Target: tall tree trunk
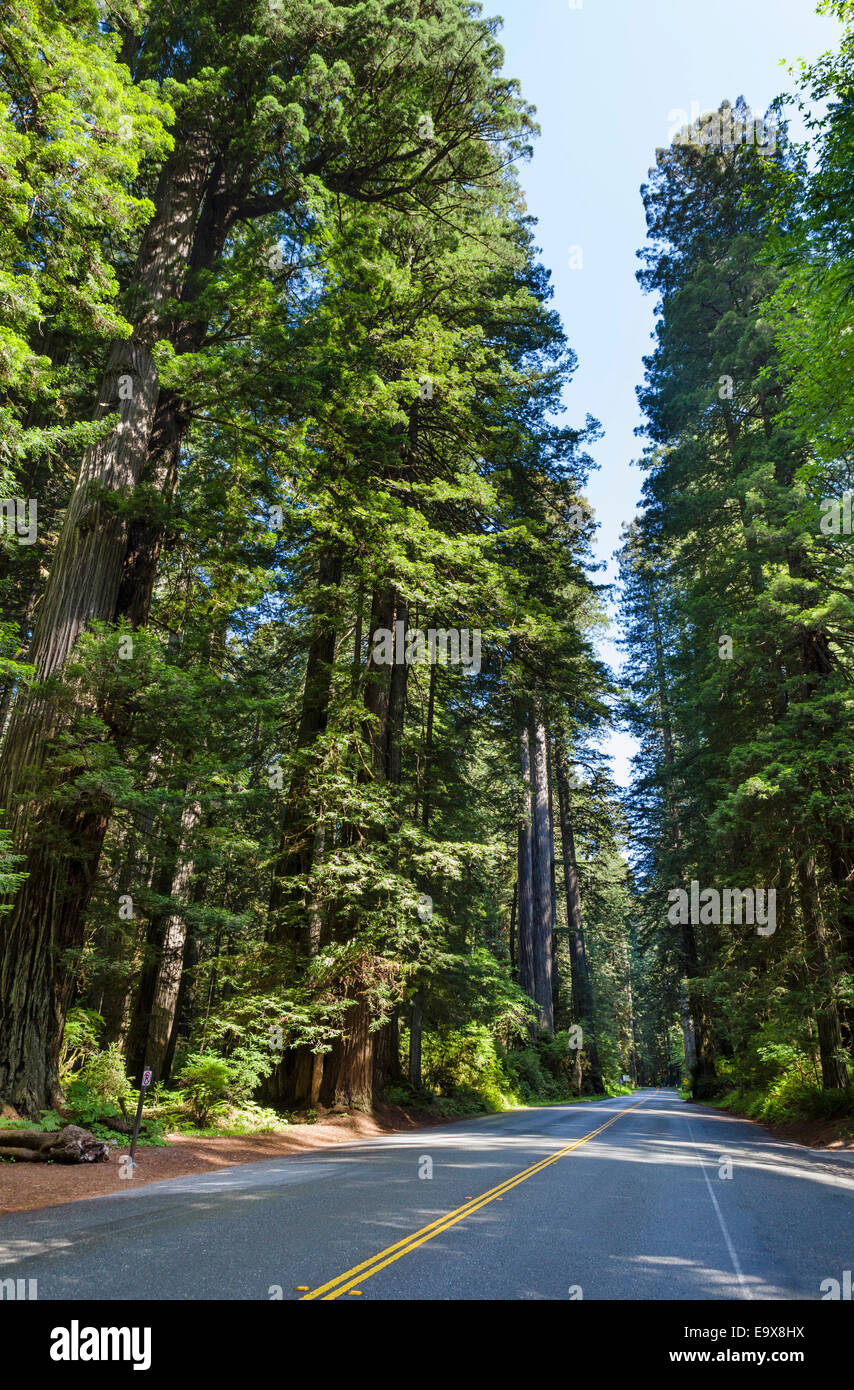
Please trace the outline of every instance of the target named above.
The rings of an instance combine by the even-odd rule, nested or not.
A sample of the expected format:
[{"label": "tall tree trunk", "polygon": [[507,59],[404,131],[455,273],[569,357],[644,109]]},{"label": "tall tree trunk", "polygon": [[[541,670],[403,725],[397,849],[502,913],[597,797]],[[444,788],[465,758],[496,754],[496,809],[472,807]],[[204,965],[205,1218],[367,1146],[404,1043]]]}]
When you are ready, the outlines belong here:
[{"label": "tall tree trunk", "polygon": [[370,1031],[371,1017],[366,988],[360,983],[355,986],[353,1000],[344,1017],[341,1037],[336,1040],[326,1058],[320,1090],[320,1100],[327,1106],[341,1105],[367,1111],[372,1108],[374,1096],[374,1034]]},{"label": "tall tree trunk", "polygon": [[[183,964],[187,924],[179,905],[154,916],[148,940],[154,956],[150,964],[151,987],[140,992],[142,1008],[128,1053],[129,1070],[139,1083],[143,1068],[148,1065],[155,1080],[162,1080],[165,1060],[174,1024]],[[193,873],[192,840],[201,817],[201,805],[190,797],[183,808],[177,859],[173,868],[167,870],[168,895],[176,904],[187,900]]]},{"label": "tall tree trunk", "polygon": [[[191,917],[188,922],[185,937],[183,959],[181,965],[180,982],[173,1024],[162,1068],[161,1078],[168,1081],[173,1071],[175,1055],[179,1042],[189,1040],[195,1013],[198,965],[200,960],[201,942],[198,928]],[[193,903],[204,903],[207,891],[207,881],[205,875],[192,891]]]},{"label": "tall tree trunk", "polygon": [[[437,666],[434,662],[430,668],[427,715],[424,751],[422,823],[425,832],[429,827],[431,804],[431,784],[436,683],[437,679]],[[413,1000],[410,1016],[408,1073],[410,1085],[418,1091],[422,1085],[422,1042],[425,987],[420,983]]]},{"label": "tall tree trunk", "polygon": [[[328,724],[338,624],[338,607],[343,568],[343,551],[337,543],[327,542],[320,551],[316,573],[317,601],[314,632],[309,647],[297,740],[297,765],[292,776],[282,818],[276,867],[270,897],[270,924],[267,938],[275,944],[287,944],[303,962],[318,953],[323,926],[316,899],[307,900],[302,886],[293,882],[308,875],[324,851],[325,829],[320,801],[312,792],[312,749]],[[258,1091],[262,1099],[287,1105],[316,1104],[319,1092],[325,1056],[304,1047],[288,1050]]]},{"label": "tall tree trunk", "polygon": [[531,806],[530,740],[527,719],[523,717],[519,723],[518,743],[522,790],[517,833],[517,881],[518,887],[517,932],[518,978],[521,989],[533,1000],[536,996],[536,987],[534,963],[534,896]]},{"label": "tall tree trunk", "polygon": [[693,1078],[697,1063],[695,1033],[690,1004],[687,982],[684,978],[680,982],[680,1020],[682,1029],[685,1058],[685,1071],[688,1078]]},{"label": "tall tree trunk", "polygon": [[552,988],[553,1018],[557,1020],[560,1007],[560,986],[557,947],[558,942],[557,931],[557,894],[554,807],[552,768],[552,739],[547,736],[546,749],[548,821],[548,838],[550,857],[551,949],[552,971],[551,980]]},{"label": "tall tree trunk", "polygon": [[818,1034],[823,1089],[844,1089],[848,1084],[849,1077],[843,1048],[833,966],[818,885],[814,860],[811,856],[798,862],[797,875],[807,939],[812,949],[813,964],[819,980],[820,1001],[815,1011]]},{"label": "tall tree trunk", "polygon": [[[823,1082],[825,1088],[845,1087],[849,1081],[842,1037],[843,1012],[837,997],[835,974],[817,879],[815,856],[811,855],[798,863],[797,878],[807,937],[811,944],[825,999],[816,1011]],[[830,873],[836,889],[839,929],[850,967],[854,965],[854,909],[851,904],[854,885],[854,865],[844,847],[849,833],[832,815],[827,820],[823,837],[827,850]],[[836,664],[827,631],[814,619],[800,639],[800,656],[803,675],[801,690],[804,703],[820,700],[835,669]],[[816,581],[814,569],[803,552],[799,551],[788,555],[788,568],[791,578]],[[809,609],[817,606],[819,600],[813,593],[803,604],[805,625],[809,622]],[[826,801],[833,805],[833,791],[824,776],[819,778]],[[846,1019],[850,1030],[854,1013],[849,1006]],[[805,785],[803,792],[805,800],[812,794],[813,788]]]},{"label": "tall tree trunk", "polygon": [[298,763],[292,777],[282,819],[279,852],[270,903],[272,940],[292,942],[304,956],[310,954],[308,917],[304,911],[287,914],[288,904],[303,904],[302,890],[293,888],[290,880],[310,874],[317,846],[316,828],[318,805],[311,795],[311,750],[327,726],[337,631],[336,609],[343,570],[343,551],[336,545],[327,545],[320,554],[317,569],[318,610],[315,631],[309,647],[297,740]]},{"label": "tall tree trunk", "polygon": [[[107,1046],[123,1039],[127,1021],[127,1007],[139,937],[138,924],[117,920],[107,920],[98,925],[95,936],[96,964],[86,998],[86,1006],[101,1014],[105,1021],[101,1045]],[[116,851],[118,870],[112,875],[116,901],[130,893],[134,885],[146,872],[146,845],[150,832],[150,813],[145,816],[145,839],[135,824],[119,840]]]},{"label": "tall tree trunk", "polygon": [[[594,1015],[594,1004],[585,946],[580,888],[578,876],[567,762],[562,740],[559,735],[555,743],[555,762],[561,830],[561,842],[570,948],[570,963],[574,1018],[582,1028],[583,1049],[587,1056],[589,1065],[589,1085],[593,1094],[603,1091],[603,1082],[596,1038]],[[579,1049],[578,1062],[579,1073],[581,1058]]]},{"label": "tall tree trunk", "polygon": [[383,781],[387,774],[389,703],[391,695],[391,668],[377,662],[374,658],[377,633],[381,630],[394,632],[398,596],[393,585],[387,584],[375,590],[372,597],[369,644],[364,695],[364,706],[371,718],[365,721],[365,737],[371,751],[371,761],[375,776]]},{"label": "tall tree trunk", "polygon": [[[372,719],[366,722],[366,738],[370,748],[374,778],[395,787],[399,784],[401,775],[401,743],[404,721],[408,668],[404,661],[394,661],[390,668],[375,664],[372,659],[378,628],[388,629],[395,636],[395,649],[405,646],[408,606],[404,597],[389,583],[374,593],[372,608],[368,670],[365,691],[365,706]],[[391,1054],[388,1035],[393,1027],[390,1019],[379,1031],[371,1028],[372,1020],[366,981],[353,981],[353,1001],[345,1015],[342,1036],[326,1056],[321,1092],[324,1103],[336,1102],[367,1109],[381,1093],[387,1076],[385,1061]]]},{"label": "tall tree trunk", "polygon": [[420,1090],[422,1085],[422,1042],[423,1008],[422,994],[420,989],[415,995],[412,1001],[410,1020],[410,1029],[408,1071],[408,1079],[411,1086],[416,1090]]},{"label": "tall tree trunk", "polygon": [[[113,342],[100,393],[96,418],[118,411],[119,427],[84,454],[38,615],[28,658],[41,681],[59,672],[88,623],[114,620],[128,542],[127,522],[103,496],[105,490],[118,497],[133,493],[145,467],[159,394],[153,347],[164,331],[164,307],[180,295],[210,164],[207,134],[181,131],[174,153],[163,167],[155,197],[155,214],[145,233],[135,267],[135,327],[131,338]],[[87,903],[111,808],[105,794],[59,812],[36,791],[31,799],[18,802],[15,794],[24,791],[25,769],[41,769],[59,720],[53,703],[38,692],[21,698],[13,708],[4,739],[0,803],[8,809],[17,848],[25,854],[27,878],[17,893],[11,912],[0,919],[0,991],[8,1006],[0,1023],[0,1095],[29,1116],[59,1101],[58,1058],[71,980],[66,960],[82,945],[82,909]]]},{"label": "tall tree trunk", "polygon": [[[398,790],[397,820],[403,817],[403,809],[399,799],[399,790],[402,778],[402,750],[409,668],[405,661],[395,660],[390,672],[385,738],[385,779],[388,785]],[[382,1097],[388,1084],[399,1069],[399,1052],[397,1014],[396,1008],[392,1016],[374,1035],[373,1097],[375,1101]],[[404,655],[409,619],[408,602],[402,594],[396,592],[394,620],[395,649],[399,645]],[[400,867],[395,859],[395,868]]]},{"label": "tall tree trunk", "polygon": [[633,1085],[637,1085],[637,1060],[636,1049],[634,996],[632,983],[631,956],[629,945],[624,943],[624,956],[626,975],[626,984],[628,1015],[629,1058],[629,1075]]},{"label": "tall tree trunk", "polygon": [[542,714],[536,709],[531,724],[531,778],[533,878],[534,882],[533,923],[535,998],[538,1005],[540,1026],[551,1036],[554,1032],[552,977],[553,955],[551,869],[553,853],[550,835],[550,820],[548,804],[548,777],[547,773],[548,743],[546,730]]},{"label": "tall tree trunk", "polygon": [[[689,1051],[694,1059],[690,1072],[693,1099],[704,1099],[714,1094],[717,1088],[712,1027],[701,985],[697,983],[700,971],[699,955],[694,927],[689,918],[681,927],[682,963],[688,1007],[682,1010],[683,1035],[686,1042],[686,1059]],[[663,638],[654,581],[650,575],[648,579],[648,592],[652,625],[665,771],[665,803],[671,828],[674,857],[677,861],[681,858],[681,830],[673,785],[675,757],[668,699]],[[684,874],[680,866],[683,882]]]}]

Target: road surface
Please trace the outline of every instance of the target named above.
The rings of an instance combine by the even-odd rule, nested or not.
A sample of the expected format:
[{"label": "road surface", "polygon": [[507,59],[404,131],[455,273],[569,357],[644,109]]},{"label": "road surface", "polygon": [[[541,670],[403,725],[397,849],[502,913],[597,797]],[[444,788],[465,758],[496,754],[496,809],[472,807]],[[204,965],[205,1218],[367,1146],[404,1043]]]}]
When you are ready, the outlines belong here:
[{"label": "road surface", "polygon": [[171,1180],[38,1211],[0,1218],[0,1278],[38,1279],[38,1299],[518,1300],[823,1299],[822,1281],[842,1278],[854,1258],[854,1160],[776,1142],[757,1125],[678,1100],[673,1091],[646,1090],[612,1100],[517,1111]]}]

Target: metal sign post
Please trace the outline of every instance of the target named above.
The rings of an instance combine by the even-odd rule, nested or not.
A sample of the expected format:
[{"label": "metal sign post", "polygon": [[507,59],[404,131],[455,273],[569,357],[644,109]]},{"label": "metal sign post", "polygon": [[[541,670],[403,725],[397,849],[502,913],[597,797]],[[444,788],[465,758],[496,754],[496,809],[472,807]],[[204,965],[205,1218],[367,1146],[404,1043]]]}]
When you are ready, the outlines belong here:
[{"label": "metal sign post", "polygon": [[134,1159],[146,1091],[151,1083],[152,1077],[152,1069],[145,1068],[143,1073],[133,1131],[131,1144],[128,1158],[131,1165],[135,1166]]}]

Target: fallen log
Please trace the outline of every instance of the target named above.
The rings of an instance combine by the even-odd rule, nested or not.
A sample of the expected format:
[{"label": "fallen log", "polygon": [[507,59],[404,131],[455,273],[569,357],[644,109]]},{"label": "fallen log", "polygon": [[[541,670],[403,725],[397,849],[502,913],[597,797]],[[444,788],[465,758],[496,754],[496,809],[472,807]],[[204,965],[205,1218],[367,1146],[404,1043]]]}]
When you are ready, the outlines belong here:
[{"label": "fallen log", "polygon": [[88,1131],[78,1126],[68,1125],[58,1132],[47,1132],[34,1129],[24,1130],[0,1129],[0,1157],[27,1162],[45,1162],[76,1163],[109,1161],[111,1147],[103,1141],[98,1140]]},{"label": "fallen log", "polygon": [[95,1116],[97,1122],[102,1125],[117,1133],[129,1135],[133,1133],[133,1125],[131,1121],[110,1116]]},{"label": "fallen log", "polygon": [[32,1149],[40,1149],[44,1147],[49,1147],[51,1143],[57,1140],[61,1131],[50,1132],[34,1129],[2,1130],[3,1145],[7,1147],[22,1147]]}]

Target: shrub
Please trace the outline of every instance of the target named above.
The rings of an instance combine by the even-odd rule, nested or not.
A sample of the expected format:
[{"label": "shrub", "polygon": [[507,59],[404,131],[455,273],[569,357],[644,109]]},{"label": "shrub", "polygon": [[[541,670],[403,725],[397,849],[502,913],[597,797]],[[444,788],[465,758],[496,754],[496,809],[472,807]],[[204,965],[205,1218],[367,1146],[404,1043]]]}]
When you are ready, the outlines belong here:
[{"label": "shrub", "polygon": [[745,1113],[754,1120],[771,1124],[810,1119],[844,1119],[854,1114],[854,1087],[850,1086],[843,1090],[825,1090],[815,1081],[806,1075],[801,1059],[797,1058],[783,1074],[761,1087],[731,1089],[718,1103],[723,1108],[731,1111]]},{"label": "shrub", "polygon": [[69,1104],[75,1091],[82,1095],[80,1088],[84,1089],[95,1105],[101,1102],[100,1113],[120,1113],[127,1119],[130,1106],[138,1096],[126,1074],[124,1057],[119,1044],[114,1042],[106,1050],[90,1055],[69,1087]]},{"label": "shrub", "polygon": [[239,1135],[274,1132],[283,1129],[289,1122],[275,1110],[247,1101],[234,1106],[222,1103],[222,1111],[217,1107],[216,1129],[219,1134],[239,1136]]},{"label": "shrub", "polygon": [[542,1068],[540,1056],[533,1046],[510,1051],[505,1057],[505,1065],[515,1093],[526,1102],[545,1095],[550,1087],[550,1082]]},{"label": "shrub", "polygon": [[99,1036],[105,1025],[103,1017],[96,1011],[74,1006],[67,1014],[60,1057],[59,1070],[60,1084],[64,1086],[71,1075],[77,1071],[98,1048]]},{"label": "shrub", "polygon": [[196,1053],[189,1056],[175,1078],[186,1094],[192,1120],[201,1127],[207,1125],[216,1109],[221,1107],[228,1099],[239,1100],[245,1083],[241,1083],[238,1067],[218,1055],[210,1053]]},{"label": "shrub", "polygon": [[423,1068],[425,1084],[437,1090],[445,1097],[458,1096],[469,1105],[475,1094],[486,1109],[503,1108],[511,1094],[511,1085],[494,1039],[486,1026],[474,1025],[466,1029],[442,1029],[425,1035],[423,1041]]},{"label": "shrub", "polygon": [[390,1083],[385,1089],[385,1100],[390,1104],[405,1107],[429,1108],[433,1106],[436,1098],[433,1092],[423,1088],[417,1090],[406,1081],[400,1084]]},{"label": "shrub", "polygon": [[464,1085],[457,1088],[451,1096],[436,1098],[435,1109],[443,1118],[458,1117],[462,1118],[474,1114],[488,1113],[493,1110],[503,1108],[503,1104],[490,1101],[482,1092]]}]

